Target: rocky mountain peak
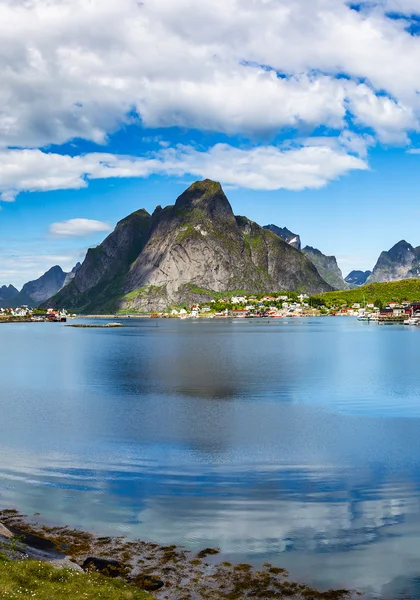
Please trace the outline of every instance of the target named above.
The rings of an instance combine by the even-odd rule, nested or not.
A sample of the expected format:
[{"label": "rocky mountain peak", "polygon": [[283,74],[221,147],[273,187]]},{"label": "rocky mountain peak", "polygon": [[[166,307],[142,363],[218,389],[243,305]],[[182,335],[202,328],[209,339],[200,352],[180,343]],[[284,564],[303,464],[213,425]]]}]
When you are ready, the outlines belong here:
[{"label": "rocky mountain peak", "polygon": [[220,183],[207,179],[193,183],[185,192],[177,198],[175,205],[175,210],[191,210],[198,209],[206,213],[211,219],[218,218],[225,218],[234,219],[232,208],[222,188]]},{"label": "rocky mountain peak", "polygon": [[8,285],[10,286],[2,285],[4,286],[0,286],[0,301],[1,303],[6,302],[12,299],[17,296],[19,292],[18,291],[13,285]]},{"label": "rocky mountain peak", "polygon": [[367,283],[393,281],[401,279],[409,278],[418,276],[419,258],[417,250],[405,240],[401,240],[389,250],[381,253],[372,273],[368,278]]},{"label": "rocky mountain peak", "polygon": [[414,249],[412,245],[406,241],[405,240],[401,240],[396,244],[388,251],[388,255],[396,258],[405,256],[407,252],[413,252]]},{"label": "rocky mountain peak", "polygon": [[364,271],[358,270],[354,270],[349,273],[345,279],[345,281],[349,284],[353,286],[360,286],[365,284],[367,279],[371,275],[371,271],[370,270]]},{"label": "rocky mountain peak", "polygon": [[268,230],[274,233],[280,237],[290,245],[298,250],[301,250],[301,239],[299,235],[292,232],[285,227],[282,228],[272,224],[264,226],[264,229]]}]

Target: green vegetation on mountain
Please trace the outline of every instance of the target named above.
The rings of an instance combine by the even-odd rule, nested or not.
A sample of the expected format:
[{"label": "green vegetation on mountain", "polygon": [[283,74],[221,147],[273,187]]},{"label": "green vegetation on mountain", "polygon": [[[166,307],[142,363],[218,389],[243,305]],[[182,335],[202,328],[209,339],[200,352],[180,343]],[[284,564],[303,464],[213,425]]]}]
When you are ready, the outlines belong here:
[{"label": "green vegetation on mountain", "polygon": [[350,306],[355,303],[363,304],[372,302],[380,306],[385,305],[390,302],[416,301],[420,301],[420,279],[406,279],[393,282],[374,283],[349,290],[329,292],[311,296],[311,304],[323,304],[328,307],[345,305]]}]

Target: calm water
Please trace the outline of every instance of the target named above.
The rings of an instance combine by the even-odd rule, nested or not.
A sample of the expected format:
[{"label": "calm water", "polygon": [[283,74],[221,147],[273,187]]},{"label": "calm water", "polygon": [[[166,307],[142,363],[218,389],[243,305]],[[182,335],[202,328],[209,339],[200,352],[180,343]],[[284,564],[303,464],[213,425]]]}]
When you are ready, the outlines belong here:
[{"label": "calm water", "polygon": [[316,584],[367,588],[387,598],[420,598],[420,328],[371,325],[344,318],[252,322],[130,320],[125,328],[112,330],[69,328],[59,324],[17,324],[0,326],[1,419],[0,424],[0,507],[14,506],[28,513],[40,512],[44,520],[84,527],[105,534],[123,534],[166,543],[181,543],[193,548],[218,545],[228,556],[257,563],[268,560],[288,568],[292,575]]}]

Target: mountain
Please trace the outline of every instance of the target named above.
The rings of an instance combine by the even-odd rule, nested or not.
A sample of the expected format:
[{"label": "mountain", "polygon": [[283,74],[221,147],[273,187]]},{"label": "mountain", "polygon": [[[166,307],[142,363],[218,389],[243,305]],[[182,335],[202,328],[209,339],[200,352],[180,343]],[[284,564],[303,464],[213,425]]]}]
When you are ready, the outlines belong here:
[{"label": "mountain", "polygon": [[420,247],[415,248],[405,240],[401,240],[388,251],[382,252],[374,268],[372,273],[367,280],[367,283],[396,281],[397,280],[420,277]]},{"label": "mountain", "polygon": [[359,270],[354,270],[348,274],[344,281],[353,286],[355,285],[358,286],[364,285],[371,274],[372,272],[368,270],[364,272]]},{"label": "mountain", "polygon": [[82,263],[78,262],[69,273],[67,273],[62,287],[64,287],[70,283],[74,278],[76,274],[80,268]]},{"label": "mountain", "polygon": [[151,216],[145,209],[139,210],[119,222],[113,232],[96,248],[89,250],[85,260],[72,281],[48,302],[48,306],[64,307],[80,312],[113,312],[120,310],[155,311],[173,305],[211,299],[211,293],[239,290],[247,292],[286,290],[302,290],[310,293],[325,291],[330,289],[307,258],[276,235],[244,217],[235,215],[219,183],[207,180],[194,183],[177,199],[175,205],[163,208],[158,206]]},{"label": "mountain", "polygon": [[344,281],[342,273],[337,263],[335,256],[326,256],[319,250],[309,246],[307,246],[301,251],[315,266],[322,278],[334,289],[339,290],[348,289],[349,285]]},{"label": "mountain", "polygon": [[298,250],[301,250],[301,240],[299,235],[293,233],[286,228],[281,228],[275,225],[271,224],[264,226],[264,229],[271,231],[277,235],[289,244]]},{"label": "mountain", "polygon": [[11,307],[7,304],[11,301],[19,294],[18,290],[12,285],[7,286],[5,285],[1,287],[0,288],[0,307],[6,308],[10,308]]},{"label": "mountain", "polygon": [[24,285],[21,291],[10,300],[10,307],[15,307],[23,305],[33,306],[31,307],[37,306],[44,302],[57,293],[63,286],[67,275],[60,266],[54,266],[39,278],[29,282]]}]

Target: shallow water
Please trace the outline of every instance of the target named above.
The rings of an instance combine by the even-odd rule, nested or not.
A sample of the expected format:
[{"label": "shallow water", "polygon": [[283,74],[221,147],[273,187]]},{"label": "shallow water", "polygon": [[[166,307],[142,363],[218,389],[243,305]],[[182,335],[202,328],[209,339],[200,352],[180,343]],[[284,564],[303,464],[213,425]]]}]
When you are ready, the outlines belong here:
[{"label": "shallow water", "polygon": [[40,512],[44,520],[79,526],[104,534],[123,534],[159,542],[184,544],[190,547],[219,546],[226,555],[256,563],[267,560],[288,568],[292,576],[318,585],[355,587],[370,590],[387,598],[420,598],[420,328],[361,323],[349,317],[287,320],[231,321],[128,320],[122,329],[73,329],[56,323],[0,325],[1,420],[0,425],[0,508],[14,506],[29,514]]}]

